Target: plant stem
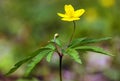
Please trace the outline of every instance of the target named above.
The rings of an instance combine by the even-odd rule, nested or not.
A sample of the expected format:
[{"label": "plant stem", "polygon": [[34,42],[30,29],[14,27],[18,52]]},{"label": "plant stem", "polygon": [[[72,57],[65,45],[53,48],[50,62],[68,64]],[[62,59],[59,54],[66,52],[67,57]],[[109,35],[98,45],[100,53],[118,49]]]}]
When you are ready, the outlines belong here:
[{"label": "plant stem", "polygon": [[60,81],[62,81],[62,61],[63,55],[59,55],[59,71]]},{"label": "plant stem", "polygon": [[76,26],[75,21],[73,21],[73,28],[74,26],[72,34],[69,41],[68,46],[70,44],[73,38],[75,32]]},{"label": "plant stem", "polygon": [[63,55],[59,50],[56,43],[56,39],[58,36],[58,34],[55,34],[54,37],[54,45],[56,49],[57,54],[58,52],[59,58],[59,71],[60,81],[62,81],[62,61]]}]

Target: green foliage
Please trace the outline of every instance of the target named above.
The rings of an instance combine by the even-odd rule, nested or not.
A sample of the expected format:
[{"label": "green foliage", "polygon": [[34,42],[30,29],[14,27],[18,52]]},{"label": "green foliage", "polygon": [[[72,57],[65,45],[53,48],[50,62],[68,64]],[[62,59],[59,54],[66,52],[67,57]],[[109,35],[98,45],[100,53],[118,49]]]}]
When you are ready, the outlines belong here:
[{"label": "green foliage", "polygon": [[71,48],[77,45],[78,45],[86,39],[87,38],[79,38],[74,40],[70,43],[69,47],[71,47]]},{"label": "green foliage", "polygon": [[42,48],[48,48],[52,50],[55,50],[56,49],[54,45],[50,43],[51,44],[49,44]]},{"label": "green foliage", "polygon": [[81,46],[74,48],[77,50],[87,51],[91,51],[103,54],[113,56],[113,55],[107,52],[103,49],[99,47],[93,46]]},{"label": "green foliage", "polygon": [[33,58],[39,53],[44,50],[48,50],[50,48],[42,48],[40,49],[39,49],[32,53],[31,56],[28,57],[23,59],[23,60],[20,61],[15,64],[13,68],[9,69],[11,70],[5,75],[8,75],[12,73],[18,69],[21,65],[27,62]]},{"label": "green foliage", "polygon": [[28,63],[28,68],[26,69],[25,76],[28,76],[30,73],[34,68],[42,59],[43,58],[52,50],[45,50],[41,52],[36,56],[32,59],[30,63]]},{"label": "green foliage", "polygon": [[81,42],[81,45],[89,44],[94,43],[105,41],[111,39],[111,37],[107,37],[105,38],[93,39],[85,39],[85,40]]},{"label": "green foliage", "polygon": [[[69,55],[73,60],[74,58],[75,62],[82,64],[80,57],[78,52],[81,51],[91,51],[104,54],[107,55],[113,56],[113,55],[107,52],[101,48],[100,47],[92,46],[87,46],[87,44],[96,43],[102,41],[104,41],[110,39],[110,37],[106,37],[108,38],[93,39],[83,38],[79,38],[72,41],[68,46],[68,47],[63,49],[62,47],[67,47],[63,45],[66,45],[62,43],[58,38],[54,39],[52,39],[49,43],[49,44],[44,47],[43,47],[32,53],[32,55],[16,63],[14,66],[7,74],[8,75],[12,73],[18,69],[21,65],[29,61],[27,69],[25,73],[25,76],[28,76],[38,63],[45,57],[46,57],[46,59],[49,63],[52,57],[54,52],[61,53],[64,55]],[[62,50],[57,50],[60,49]],[[56,47],[57,45],[57,49]]]},{"label": "green foliage", "polygon": [[[49,63],[52,57],[54,52],[58,52],[59,51],[59,53],[62,53],[64,55],[69,55],[73,60],[74,58],[75,62],[82,64],[80,57],[78,52],[81,51],[91,51],[104,54],[107,55],[113,56],[113,55],[107,52],[103,49],[99,47],[93,46],[87,46],[87,44],[95,43],[106,40],[110,39],[110,37],[106,37],[108,38],[93,39],[83,38],[79,38],[72,41],[68,46],[68,47],[63,49],[62,47],[67,47],[63,45],[66,45],[62,43],[57,37],[57,40],[56,38],[54,42],[53,38],[49,43],[49,44],[44,47],[43,47],[32,53],[32,55],[16,63],[14,66],[7,74],[8,75],[12,73],[18,69],[21,65],[29,61],[27,69],[25,73],[25,76],[28,76],[38,63],[45,57],[46,57],[46,59]],[[57,50],[59,49],[58,48],[61,49],[61,50]],[[58,47],[57,49],[56,46]]]},{"label": "green foliage", "polygon": [[49,42],[54,43],[55,42],[58,46],[62,47],[63,45],[62,41],[57,38],[54,42],[54,39],[53,39]]},{"label": "green foliage", "polygon": [[[42,54],[41,53],[42,53],[47,50],[54,50],[55,48],[53,45],[49,44],[48,45],[37,50],[30,55],[32,56],[27,57],[20,61],[16,63],[13,67],[14,68],[11,68],[9,72],[5,74],[8,75],[14,72],[23,64],[31,60],[35,57],[37,58],[39,55],[40,53],[41,56],[42,58]],[[35,63],[38,61],[33,61],[33,63]],[[33,67],[31,63],[32,68],[31,66],[31,71]],[[28,74],[30,72],[29,70]],[[43,55],[44,55],[44,54],[43,53]],[[40,60],[40,59],[39,58],[39,60]],[[35,64],[33,64],[33,65],[34,65]]]},{"label": "green foliage", "polygon": [[53,55],[54,51],[53,51],[49,52],[49,53],[46,58],[46,59],[49,63]]},{"label": "green foliage", "polygon": [[42,47],[50,50],[44,50],[42,51],[29,62],[27,69],[25,73],[25,76],[28,76],[38,63],[45,57],[46,57],[46,59],[49,63],[51,59],[53,54],[54,53],[56,48],[55,48],[53,43],[52,45],[50,41],[50,43],[44,47]]},{"label": "green foliage", "polygon": [[72,41],[69,46],[70,48],[74,48],[74,47],[88,44],[95,43],[108,40],[112,38],[111,37],[108,37],[104,38],[95,39],[83,38],[79,38]]},{"label": "green foliage", "polygon": [[81,60],[79,56],[79,53],[74,49],[70,49],[70,48],[66,50],[66,53],[73,59],[77,62],[81,64],[82,64]]},{"label": "green foliage", "polygon": [[72,58],[77,62],[81,64],[82,63],[80,57],[79,59],[79,55],[78,52],[81,51],[90,51],[100,53],[111,56],[114,56],[103,49],[99,47],[93,46],[85,46],[88,44],[95,43],[103,41],[110,39],[112,38],[108,37],[105,37],[107,38],[93,39],[83,38],[79,38],[74,40],[69,44],[68,49],[64,50],[62,50],[62,53],[66,53],[64,55],[68,54],[68,56],[69,54],[71,58]]}]

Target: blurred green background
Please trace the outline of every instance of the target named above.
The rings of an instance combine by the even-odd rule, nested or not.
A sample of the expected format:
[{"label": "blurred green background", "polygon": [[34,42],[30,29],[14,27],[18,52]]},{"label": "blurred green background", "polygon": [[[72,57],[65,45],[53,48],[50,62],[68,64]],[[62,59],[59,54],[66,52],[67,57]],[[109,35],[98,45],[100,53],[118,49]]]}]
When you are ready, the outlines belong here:
[{"label": "blurred green background", "polygon": [[[64,5],[67,4],[72,4],[76,10],[82,8],[86,10],[85,14],[83,15],[79,21],[76,21],[77,28],[76,30],[76,34],[74,38],[81,37],[99,38],[104,37],[112,37],[111,41],[103,42],[96,44],[103,47],[108,50],[113,54],[116,56],[112,58],[108,56],[107,60],[109,57],[109,62],[107,62],[108,66],[107,71],[106,69],[98,70],[100,69],[90,71],[90,75],[88,75],[89,71],[89,69],[87,70],[87,66],[89,68],[89,61],[85,61],[91,57],[89,56],[83,56],[85,60],[83,65],[80,65],[73,62],[71,67],[71,65],[72,60],[68,59],[70,58],[65,59],[63,70],[64,70],[63,76],[64,76],[65,81],[88,81],[89,78],[94,77],[91,75],[95,75],[96,72],[98,72],[96,75],[102,76],[108,79],[106,81],[120,81],[120,5],[120,0],[0,0],[0,81],[8,81],[7,77],[3,76],[16,62],[25,57],[26,57],[32,52],[38,48],[45,45],[51,39],[52,39],[55,33],[59,33],[60,35],[61,40],[65,41],[66,42],[69,38],[71,34],[73,27],[72,28],[73,24],[72,22],[65,22],[61,21],[59,16],[58,18],[57,13],[59,12],[64,13]],[[58,58],[59,57],[55,56],[50,64],[48,63],[44,60],[37,66],[35,71],[31,74],[37,78],[31,80],[32,81],[40,81],[36,79],[42,79],[40,80],[43,81],[59,81],[58,70]],[[14,78],[22,77],[25,69],[27,67],[23,66],[20,69],[15,72],[12,76]],[[30,81],[30,80],[16,79],[18,80],[16,81]],[[90,80],[93,81],[103,81],[105,80]],[[80,80],[83,79],[83,77],[87,78],[84,80]],[[78,78],[80,75],[80,79],[75,79]],[[99,60],[98,63],[101,62],[101,60]],[[96,57],[99,59],[96,55],[95,59]],[[106,60],[106,57],[105,59],[102,60]],[[94,66],[93,69],[95,69]]]}]

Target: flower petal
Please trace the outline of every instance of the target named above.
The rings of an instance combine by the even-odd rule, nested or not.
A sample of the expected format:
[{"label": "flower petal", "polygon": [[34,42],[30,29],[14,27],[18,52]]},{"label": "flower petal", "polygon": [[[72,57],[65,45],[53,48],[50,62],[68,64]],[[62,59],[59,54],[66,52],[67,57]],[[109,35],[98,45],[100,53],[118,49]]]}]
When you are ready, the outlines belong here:
[{"label": "flower petal", "polygon": [[66,14],[69,14],[67,15],[74,13],[74,9],[72,5],[65,5],[65,8],[64,6]]},{"label": "flower petal", "polygon": [[79,17],[86,11],[83,9],[78,9],[80,10],[76,10],[74,14],[75,17]]},{"label": "flower petal", "polygon": [[59,15],[61,17],[67,17],[67,15],[61,13],[57,13],[57,15]]},{"label": "flower petal", "polygon": [[64,6],[65,12],[64,14],[60,13],[56,13],[61,17],[63,18],[60,20],[66,21],[70,21],[79,20],[80,18],[79,17],[86,11],[83,9],[81,9],[74,11],[74,7],[71,5],[66,5]]},{"label": "flower petal", "polygon": [[79,20],[81,18],[63,18],[60,20],[66,21],[70,21]]}]

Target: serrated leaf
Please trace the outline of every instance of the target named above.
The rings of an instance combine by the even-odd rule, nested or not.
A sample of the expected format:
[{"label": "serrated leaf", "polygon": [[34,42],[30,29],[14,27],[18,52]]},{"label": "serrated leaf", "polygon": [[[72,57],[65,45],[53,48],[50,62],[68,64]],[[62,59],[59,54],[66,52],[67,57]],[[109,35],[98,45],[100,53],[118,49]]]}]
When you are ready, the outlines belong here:
[{"label": "serrated leaf", "polygon": [[29,56],[16,63],[13,67],[13,69],[12,67],[8,73],[5,74],[8,75],[14,72],[23,64],[27,62],[33,58],[40,52],[44,50],[48,50],[50,48],[42,48],[40,49],[39,49],[32,53],[31,56]]},{"label": "serrated leaf", "polygon": [[73,40],[69,46],[71,48],[73,48],[77,46],[80,46],[88,44],[95,43],[107,40],[111,39],[111,37],[107,37],[105,38],[94,39],[86,38],[81,38]]},{"label": "serrated leaf", "polygon": [[93,43],[95,43],[108,40],[112,38],[111,37],[107,37],[105,38],[93,39],[88,39],[88,38],[81,42],[80,45],[82,44],[83,45]]},{"label": "serrated leaf", "polygon": [[62,49],[61,52],[63,55],[67,55],[66,50],[64,49]]},{"label": "serrated leaf", "polygon": [[68,53],[68,55],[71,55],[69,56],[77,62],[81,64],[82,64],[81,60],[79,56],[79,53],[74,49],[67,49],[66,53]]},{"label": "serrated leaf", "polygon": [[47,56],[46,59],[49,63],[50,62],[53,55],[54,51],[50,51]]},{"label": "serrated leaf", "polygon": [[49,44],[44,47],[42,48],[48,48],[52,50],[55,50],[56,49],[54,45],[53,44]]},{"label": "serrated leaf", "polygon": [[79,44],[87,38],[79,38],[74,40],[73,40],[68,47],[73,47]]},{"label": "serrated leaf", "polygon": [[28,76],[33,69],[42,59],[43,58],[52,50],[46,50],[41,52],[36,56],[32,59],[32,60],[28,65],[28,67],[25,73],[25,76]]},{"label": "serrated leaf", "polygon": [[[58,46],[62,47],[62,43],[57,37],[56,41],[55,41]],[[49,42],[54,43],[54,39],[53,39]]]},{"label": "serrated leaf", "polygon": [[109,53],[102,48],[94,46],[80,46],[73,49],[79,50],[86,51],[91,51],[104,54],[107,55],[113,56],[113,55]]}]

